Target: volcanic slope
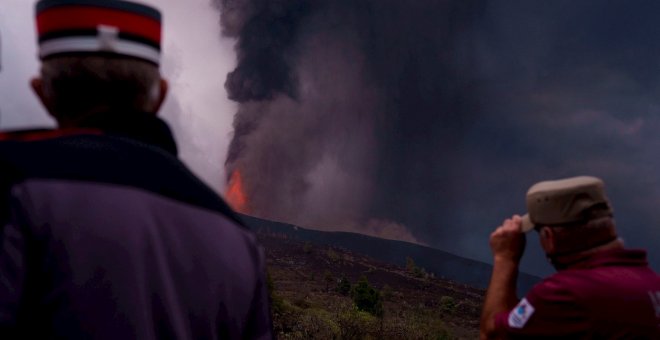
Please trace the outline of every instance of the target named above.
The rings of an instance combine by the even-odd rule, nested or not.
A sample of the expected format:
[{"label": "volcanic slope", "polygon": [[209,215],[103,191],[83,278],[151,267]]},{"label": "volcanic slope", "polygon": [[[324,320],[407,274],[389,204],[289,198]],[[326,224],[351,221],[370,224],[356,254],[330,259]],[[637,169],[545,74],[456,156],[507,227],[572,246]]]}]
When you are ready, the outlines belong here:
[{"label": "volcanic slope", "polygon": [[[348,232],[327,232],[302,228],[293,225],[265,220],[245,215],[241,215],[242,220],[255,232],[285,235],[289,238],[304,241],[308,241],[314,244],[338,247],[368,256],[382,262],[406,267],[407,258],[411,258],[418,266],[437,276],[468,285],[472,287],[485,289],[491,276],[492,265],[458,256],[448,252],[429,247],[402,241],[390,240]],[[518,278],[518,294],[522,296],[534,285],[540,281],[539,277],[520,272]]]},{"label": "volcanic slope", "polygon": [[[273,306],[274,327],[279,339],[478,339],[479,314],[484,295],[483,290],[436,277],[416,265],[410,258],[406,267],[388,264],[342,248],[318,244],[292,239],[284,234],[268,233],[261,231],[258,236],[266,250],[267,261]],[[359,310],[353,302],[360,279],[366,279],[369,286],[378,291],[382,305],[382,313],[370,313]]]}]

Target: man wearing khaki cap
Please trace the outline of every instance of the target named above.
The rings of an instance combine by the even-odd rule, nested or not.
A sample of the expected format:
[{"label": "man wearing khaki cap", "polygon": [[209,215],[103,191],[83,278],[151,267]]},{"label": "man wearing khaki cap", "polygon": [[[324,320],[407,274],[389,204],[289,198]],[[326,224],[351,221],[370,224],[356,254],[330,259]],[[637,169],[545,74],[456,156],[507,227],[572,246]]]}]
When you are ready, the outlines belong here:
[{"label": "man wearing khaki cap", "polygon": [[128,1],[108,0],[41,0],[35,5],[41,72],[31,83],[35,93],[58,124],[58,129],[22,131],[0,134],[0,339],[272,339],[264,253],[252,232],[245,228],[224,201],[200,180],[177,158],[177,145],[167,124],[156,116],[168,90],[159,70],[161,54],[161,13],[152,7]]},{"label": "man wearing khaki cap", "polygon": [[[515,215],[506,221],[490,235],[490,244],[494,257],[493,273],[484,304],[481,321],[481,339],[514,338],[551,338],[610,339],[617,338],[660,339],[660,277],[648,267],[645,250],[625,250],[622,240],[617,236],[611,205],[605,194],[603,182],[599,178],[583,176],[559,180],[540,182],[530,188],[526,197],[528,213],[522,217]],[[525,233],[534,229],[539,233],[541,246],[549,260],[558,272],[539,283],[519,302],[516,296],[516,282],[519,263],[525,248]]]}]

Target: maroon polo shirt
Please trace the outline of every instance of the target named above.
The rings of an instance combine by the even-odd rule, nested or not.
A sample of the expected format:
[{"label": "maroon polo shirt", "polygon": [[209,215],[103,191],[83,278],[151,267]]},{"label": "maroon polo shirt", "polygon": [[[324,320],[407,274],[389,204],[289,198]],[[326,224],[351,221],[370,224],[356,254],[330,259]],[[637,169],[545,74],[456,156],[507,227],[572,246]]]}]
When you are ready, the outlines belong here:
[{"label": "maroon polo shirt", "polygon": [[499,314],[496,318],[496,329],[510,338],[555,338],[618,339],[622,338],[649,339],[660,339],[660,277],[648,267],[645,251],[620,249],[595,254],[579,265],[559,272],[537,284],[512,311]]}]

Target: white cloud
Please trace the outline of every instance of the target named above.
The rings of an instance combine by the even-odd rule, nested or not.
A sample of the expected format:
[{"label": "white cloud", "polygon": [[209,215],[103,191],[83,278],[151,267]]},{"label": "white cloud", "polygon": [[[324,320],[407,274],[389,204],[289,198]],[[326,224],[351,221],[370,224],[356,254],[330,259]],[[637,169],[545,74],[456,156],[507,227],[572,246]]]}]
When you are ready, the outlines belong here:
[{"label": "white cloud", "polygon": [[36,40],[33,19],[33,9],[31,1],[19,0],[3,0],[0,4],[0,34],[2,38],[2,72],[0,72],[0,127],[4,129],[34,126],[53,125],[52,121],[35,99],[28,85],[30,77],[34,76],[38,67],[35,44]]},{"label": "white cloud", "polygon": [[[232,122],[235,106],[227,98],[224,88],[225,75],[235,66],[235,56],[233,50],[233,41],[221,38],[218,12],[211,5],[209,0],[144,0],[143,2],[156,6],[162,10],[164,18],[164,58],[162,68],[164,76],[170,80],[171,95],[162,112],[162,117],[172,125],[178,140],[182,159],[213,188],[219,191],[224,190],[224,170],[223,165],[232,129]],[[0,77],[0,129],[52,126],[53,122],[39,104],[28,87],[29,78],[37,74],[36,41],[33,14],[34,1],[16,0],[1,0],[0,5],[0,34],[2,38],[2,71]]]}]

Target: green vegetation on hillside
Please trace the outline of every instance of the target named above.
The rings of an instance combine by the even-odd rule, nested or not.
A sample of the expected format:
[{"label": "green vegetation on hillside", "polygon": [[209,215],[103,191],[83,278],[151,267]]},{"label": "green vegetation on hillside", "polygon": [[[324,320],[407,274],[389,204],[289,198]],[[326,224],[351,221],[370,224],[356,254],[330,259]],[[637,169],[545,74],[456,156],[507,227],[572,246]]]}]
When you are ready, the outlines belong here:
[{"label": "green vegetation on hillside", "polygon": [[377,263],[361,255],[347,252],[337,248],[321,247],[308,243],[260,235],[267,251],[274,326],[279,339],[473,339],[478,337],[478,316],[483,292],[460,285],[434,278],[409,260],[407,268],[403,268]]},{"label": "green vegetation on hillside", "polygon": [[362,276],[356,285],[352,289],[352,296],[355,306],[358,310],[366,312],[378,317],[383,317],[383,307],[380,292],[369,284],[366,276]]}]

